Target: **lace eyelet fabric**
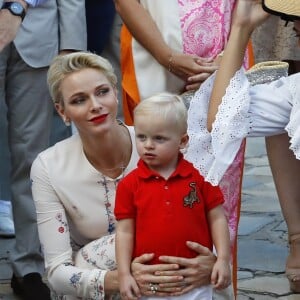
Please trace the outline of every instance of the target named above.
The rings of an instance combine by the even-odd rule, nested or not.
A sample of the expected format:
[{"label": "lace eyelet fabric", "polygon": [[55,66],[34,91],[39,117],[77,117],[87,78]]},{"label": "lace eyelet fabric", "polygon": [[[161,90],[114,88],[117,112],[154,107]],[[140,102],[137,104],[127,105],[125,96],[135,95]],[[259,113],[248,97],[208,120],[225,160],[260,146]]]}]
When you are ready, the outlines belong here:
[{"label": "lace eyelet fabric", "polygon": [[226,171],[235,158],[244,138],[248,134],[251,123],[248,113],[250,100],[247,91],[249,84],[245,84],[245,77],[241,76],[242,71],[238,71],[236,75],[232,79],[228,88],[226,89],[231,91],[225,95],[219,108],[216,117],[211,134],[207,129],[207,123],[208,103],[215,76],[213,75],[203,83],[201,87],[195,94],[190,104],[188,112],[188,132],[190,139],[189,145],[186,156],[200,171],[205,178],[214,185],[218,184]]},{"label": "lace eyelet fabric", "polygon": [[291,90],[292,107],[290,115],[290,120],[285,129],[287,131],[290,138],[290,148],[294,153],[297,159],[300,159],[300,89],[299,85],[300,81],[300,73],[298,73],[289,77],[292,79],[288,81],[290,92]]}]

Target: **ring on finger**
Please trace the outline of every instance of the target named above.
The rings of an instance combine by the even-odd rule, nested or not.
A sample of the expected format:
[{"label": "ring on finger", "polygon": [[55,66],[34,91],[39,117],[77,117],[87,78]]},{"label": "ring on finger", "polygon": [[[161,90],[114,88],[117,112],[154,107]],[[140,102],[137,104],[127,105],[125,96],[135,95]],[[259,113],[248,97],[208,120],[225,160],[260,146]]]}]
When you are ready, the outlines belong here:
[{"label": "ring on finger", "polygon": [[155,283],[149,283],[149,287],[151,292],[154,294],[158,291],[159,287],[159,285]]},{"label": "ring on finger", "polygon": [[185,287],[189,285],[185,280],[186,279],[183,279],[182,284],[183,287]]}]

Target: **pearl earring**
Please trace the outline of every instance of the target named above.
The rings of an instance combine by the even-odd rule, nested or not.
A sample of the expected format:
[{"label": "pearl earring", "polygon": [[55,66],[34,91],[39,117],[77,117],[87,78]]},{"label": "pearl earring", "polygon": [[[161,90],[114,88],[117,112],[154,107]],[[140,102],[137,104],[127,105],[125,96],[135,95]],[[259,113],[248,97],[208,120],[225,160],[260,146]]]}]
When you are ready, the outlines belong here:
[{"label": "pearl earring", "polygon": [[64,120],[63,120],[66,126],[71,126],[71,124],[70,120],[68,120],[65,116]]}]

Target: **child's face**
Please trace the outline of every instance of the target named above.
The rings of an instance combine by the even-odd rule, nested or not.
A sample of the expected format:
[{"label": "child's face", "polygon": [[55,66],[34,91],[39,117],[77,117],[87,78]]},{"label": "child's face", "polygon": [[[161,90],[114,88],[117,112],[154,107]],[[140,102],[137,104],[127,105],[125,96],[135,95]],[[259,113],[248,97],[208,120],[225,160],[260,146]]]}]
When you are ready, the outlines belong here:
[{"label": "child's face", "polygon": [[149,166],[149,168],[159,173],[169,170],[177,166],[178,155],[180,150],[186,146],[188,139],[187,134],[181,134],[178,130],[177,126],[175,126],[174,121],[150,116],[140,115],[142,116],[136,116],[134,123],[136,139],[137,150],[141,159]]}]

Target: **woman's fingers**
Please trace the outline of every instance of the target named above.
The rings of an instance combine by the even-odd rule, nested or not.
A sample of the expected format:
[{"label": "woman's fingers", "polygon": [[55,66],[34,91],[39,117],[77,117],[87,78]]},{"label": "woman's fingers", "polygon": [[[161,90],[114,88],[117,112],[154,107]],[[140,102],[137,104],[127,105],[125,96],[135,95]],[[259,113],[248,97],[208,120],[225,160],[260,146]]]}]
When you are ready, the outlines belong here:
[{"label": "woman's fingers", "polygon": [[134,258],[133,263],[138,263],[143,264],[149,262],[154,256],[154,254],[152,253],[148,254],[144,254],[138,257]]},{"label": "woman's fingers", "polygon": [[187,246],[200,254],[194,258],[185,258],[170,256],[161,256],[160,260],[163,264],[151,265],[144,264],[153,259],[153,255],[149,254],[142,255],[134,260],[132,264],[132,271],[142,294],[148,296],[153,295],[157,296],[176,295],[180,295],[187,292],[196,287],[202,286],[210,283],[210,277],[212,269],[216,259],[212,252],[208,248],[204,247],[197,243],[191,242],[187,242]]},{"label": "woman's fingers", "polygon": [[[135,279],[139,287],[142,294],[150,296],[154,294],[157,296],[165,296],[166,294],[170,295],[172,293],[182,291],[183,287],[180,283],[184,277],[175,274],[170,276],[168,275],[156,276],[154,272],[169,272],[173,271],[178,270],[179,266],[178,264],[165,264],[165,263],[153,265],[144,264],[153,258],[153,255],[149,254],[145,254],[134,259],[132,263],[132,272]],[[165,289],[159,285],[163,283],[174,283],[174,285]]]},{"label": "woman's fingers", "polygon": [[180,291],[181,292],[176,292],[172,293],[172,296],[179,296],[183,294],[185,294],[195,288],[197,287],[193,285],[187,285],[187,286]]},{"label": "woman's fingers", "polygon": [[[168,295],[169,296],[174,293],[181,293],[184,289],[186,286],[182,284],[182,280],[175,283],[169,283],[169,281],[165,281],[168,283],[161,283],[164,278],[162,277],[157,276],[157,277],[153,279],[150,283],[146,283],[141,286],[140,287],[140,291],[141,291],[143,295],[149,295],[154,296],[152,295],[159,296],[164,296]],[[165,276],[165,279],[170,280],[166,278]]]},{"label": "woman's fingers", "polygon": [[159,260],[165,263],[178,264],[180,267],[180,269],[172,271],[173,270],[161,271],[157,271],[154,275],[163,276],[182,276],[184,281],[187,286],[185,289],[192,287],[199,287],[210,283],[211,274],[216,258],[212,252],[207,248],[197,243],[193,242],[187,242],[187,246],[191,249],[195,251],[200,255],[194,258],[184,258],[169,256],[161,256]]},{"label": "woman's fingers", "polygon": [[200,256],[208,258],[211,258],[215,263],[216,257],[210,249],[198,243],[190,241],[186,241],[188,242],[186,243],[189,248],[197,252],[199,255]]},{"label": "woman's fingers", "polygon": [[147,273],[153,273],[158,270],[166,271],[167,270],[175,270],[179,268],[179,265],[175,263],[168,264],[162,263],[163,264],[149,265],[145,264],[150,261],[153,258],[154,254],[144,254],[140,256],[135,258],[132,262],[132,268],[136,268],[140,271],[144,270]]}]

